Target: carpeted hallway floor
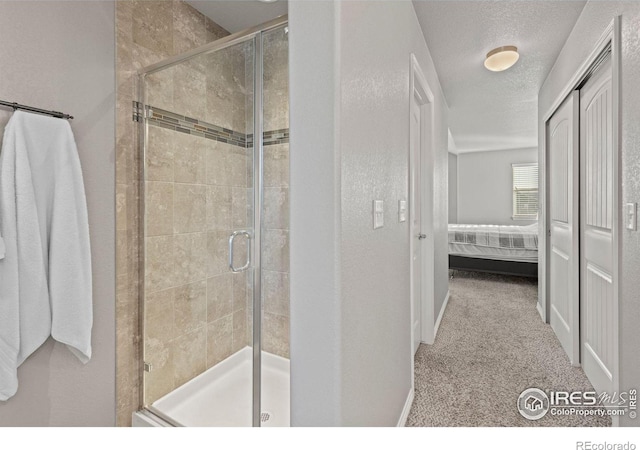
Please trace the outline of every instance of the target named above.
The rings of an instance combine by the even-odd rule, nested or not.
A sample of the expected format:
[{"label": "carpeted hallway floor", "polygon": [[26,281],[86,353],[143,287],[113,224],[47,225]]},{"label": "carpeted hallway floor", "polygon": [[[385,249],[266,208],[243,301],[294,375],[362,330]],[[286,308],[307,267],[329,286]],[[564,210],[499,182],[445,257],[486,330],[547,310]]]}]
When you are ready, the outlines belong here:
[{"label": "carpeted hallway floor", "polygon": [[406,426],[610,426],[610,418],[547,415],[540,420],[530,421],[521,416],[516,407],[517,398],[525,388],[537,387],[543,390],[594,390],[581,369],[572,366],[550,327],[542,322],[536,309],[537,283],[523,278],[456,272],[450,283],[450,299],[441,323],[435,343],[431,346],[422,344],[418,350],[415,363],[415,397]]}]

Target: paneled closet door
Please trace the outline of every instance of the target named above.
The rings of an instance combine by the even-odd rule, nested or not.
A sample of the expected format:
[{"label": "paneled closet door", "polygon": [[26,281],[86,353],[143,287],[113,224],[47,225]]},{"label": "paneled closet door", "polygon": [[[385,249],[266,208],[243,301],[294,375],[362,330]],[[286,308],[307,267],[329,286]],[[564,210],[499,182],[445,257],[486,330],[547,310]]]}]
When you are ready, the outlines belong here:
[{"label": "paneled closet door", "polygon": [[579,317],[578,304],[579,290],[578,237],[579,233],[578,170],[578,92],[573,92],[556,111],[549,121],[547,131],[548,153],[550,177],[550,272],[549,282],[550,290],[550,323],[572,364],[579,365]]},{"label": "paneled closet door", "polygon": [[613,392],[613,372],[617,362],[615,345],[617,325],[617,308],[614,302],[613,277],[613,215],[615,211],[613,185],[613,131],[612,86],[611,60],[609,57],[580,91],[580,159],[581,181],[580,186],[581,208],[581,293],[580,297],[582,366],[587,376],[598,392]]}]

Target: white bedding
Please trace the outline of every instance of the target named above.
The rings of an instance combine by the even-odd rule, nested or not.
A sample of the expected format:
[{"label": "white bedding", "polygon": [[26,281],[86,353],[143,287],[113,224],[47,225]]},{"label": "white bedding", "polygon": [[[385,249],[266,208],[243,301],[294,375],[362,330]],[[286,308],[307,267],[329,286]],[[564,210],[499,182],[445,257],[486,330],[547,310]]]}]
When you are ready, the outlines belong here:
[{"label": "white bedding", "polygon": [[480,225],[462,224],[449,224],[449,254],[460,256],[510,261],[538,262],[538,224],[526,226]]}]

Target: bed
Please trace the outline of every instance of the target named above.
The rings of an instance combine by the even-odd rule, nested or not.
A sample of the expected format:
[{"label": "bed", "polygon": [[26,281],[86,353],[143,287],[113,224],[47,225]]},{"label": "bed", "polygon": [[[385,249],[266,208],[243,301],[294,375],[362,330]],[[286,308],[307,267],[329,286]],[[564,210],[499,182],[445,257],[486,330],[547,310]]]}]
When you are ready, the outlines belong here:
[{"label": "bed", "polygon": [[450,224],[448,233],[449,239],[449,268],[456,270],[473,271],[522,276],[538,278],[538,223],[527,226],[480,225],[462,224]]}]

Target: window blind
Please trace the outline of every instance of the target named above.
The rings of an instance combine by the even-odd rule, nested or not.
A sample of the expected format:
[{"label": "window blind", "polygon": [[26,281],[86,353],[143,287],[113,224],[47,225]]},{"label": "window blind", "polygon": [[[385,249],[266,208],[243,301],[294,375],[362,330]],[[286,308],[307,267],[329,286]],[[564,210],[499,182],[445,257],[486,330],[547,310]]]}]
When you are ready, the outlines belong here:
[{"label": "window blind", "polygon": [[538,166],[535,162],[530,164],[512,164],[513,178],[513,219],[536,219],[538,211]]}]

